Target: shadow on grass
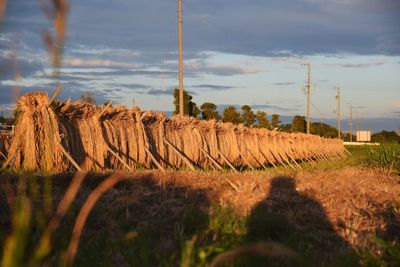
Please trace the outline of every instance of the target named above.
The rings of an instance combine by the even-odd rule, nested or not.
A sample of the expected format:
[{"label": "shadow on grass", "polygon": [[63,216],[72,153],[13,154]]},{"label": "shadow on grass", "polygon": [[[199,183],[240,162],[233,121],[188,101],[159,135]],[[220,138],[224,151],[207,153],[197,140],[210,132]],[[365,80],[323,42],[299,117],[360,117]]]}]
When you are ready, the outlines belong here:
[{"label": "shadow on grass", "polygon": [[[208,216],[209,202],[205,189],[193,189],[170,180],[166,181],[161,177],[151,174],[132,175],[132,178],[119,183],[104,194],[93,208],[85,225],[74,266],[177,266],[182,258],[180,252],[183,248],[184,241],[188,240],[208,226],[209,220]],[[72,229],[80,209],[90,193],[108,176],[92,174],[88,176],[81,187],[75,200],[54,236],[51,254],[41,263],[51,266],[63,265],[63,257],[67,249],[71,236]],[[27,192],[33,207],[33,215],[29,222],[28,245],[21,259],[16,259],[18,263],[24,264],[28,262],[35,248],[43,230],[42,222],[49,219],[44,217],[38,218],[39,215],[43,215],[42,209],[46,200],[42,194],[45,184],[45,177],[32,176],[27,178],[37,182],[35,191],[40,192],[38,197],[31,193],[32,187],[27,187]],[[0,212],[1,216],[0,225],[0,248],[4,245],[4,236],[12,231],[10,208],[6,203],[6,194],[0,189]],[[52,176],[52,210],[55,209],[71,180],[71,176],[65,174]],[[14,194],[17,178],[8,177],[14,187]]]},{"label": "shadow on grass", "polygon": [[184,241],[201,232],[207,227],[209,220],[208,216],[209,202],[205,189],[193,189],[186,186],[177,184],[171,181],[162,181],[151,174],[139,179],[128,180],[117,185],[103,196],[96,206],[88,220],[85,232],[82,238],[82,242],[77,255],[76,266],[177,266],[181,259],[181,252],[184,246]]},{"label": "shadow on grass", "polygon": [[[233,262],[231,266],[357,266],[357,259],[355,253],[349,244],[337,235],[328,219],[322,206],[315,200],[311,191],[297,192],[294,178],[278,176],[272,179],[270,190],[265,199],[259,202],[248,217],[237,215],[235,210],[217,205],[209,198],[210,190],[206,188],[195,188],[180,180],[151,173],[143,173],[132,177],[119,183],[103,195],[92,210],[84,228],[74,266],[209,266],[213,259],[220,254],[235,248],[258,242],[271,241],[285,245],[297,253],[297,258],[273,258],[254,255],[240,257]],[[61,264],[70,240],[72,228],[79,211],[88,196],[108,175],[91,175],[87,177],[55,236],[51,254],[45,260],[44,265],[56,266]],[[52,211],[56,207],[71,179],[71,175],[52,176]],[[42,230],[40,223],[47,220],[33,215],[29,232],[29,243],[21,263],[28,262],[29,253],[35,246]],[[45,202],[44,195],[32,199],[35,214],[45,214],[40,212]],[[7,214],[11,216],[10,210],[3,200],[7,199],[5,193],[0,193],[0,214]],[[0,221],[1,233],[10,233],[10,223],[2,217]],[[38,192],[43,192],[46,178],[32,177],[38,184]],[[15,177],[9,177],[10,181],[15,183]],[[4,244],[0,235],[0,245]]]},{"label": "shadow on grass", "polygon": [[249,216],[247,226],[248,230],[246,238],[246,242],[265,241],[274,241],[285,245],[294,250],[299,255],[294,259],[274,259],[255,257],[245,259],[242,266],[344,266],[357,266],[357,259],[356,254],[351,247],[345,240],[338,236],[328,219],[321,204],[312,197],[312,192],[299,193],[296,189],[295,180],[290,177],[278,176],[272,179],[269,195],[254,208]]}]

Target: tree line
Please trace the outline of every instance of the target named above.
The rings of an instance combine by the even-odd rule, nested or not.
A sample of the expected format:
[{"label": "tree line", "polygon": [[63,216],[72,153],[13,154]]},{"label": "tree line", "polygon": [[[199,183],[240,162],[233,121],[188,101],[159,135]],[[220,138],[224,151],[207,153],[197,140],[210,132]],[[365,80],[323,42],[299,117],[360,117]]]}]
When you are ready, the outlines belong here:
[{"label": "tree line", "polygon": [[[294,116],[291,124],[282,124],[280,114],[272,114],[271,121],[268,117],[266,112],[260,111],[254,112],[249,105],[243,105],[239,110],[233,105],[225,108],[220,115],[217,109],[217,105],[211,102],[205,102],[199,108],[188,91],[184,90],[183,94],[184,96],[184,114],[190,116],[206,120],[214,120],[236,124],[242,124],[248,127],[266,128],[272,130],[279,130],[287,132],[306,132],[306,121],[304,116],[298,115]],[[337,135],[337,130],[329,125],[312,124],[312,128],[315,133],[325,133],[331,131],[333,136],[332,128],[336,131],[335,135]],[[179,89],[174,89],[174,103],[175,109],[174,114],[179,114]]]},{"label": "tree line", "polygon": [[[293,118],[291,123],[286,124],[282,124],[280,114],[271,114],[271,121],[268,117],[266,112],[260,111],[254,112],[249,105],[243,105],[239,110],[234,106],[227,106],[220,115],[217,109],[217,105],[211,102],[205,102],[199,108],[193,100],[193,97],[184,89],[184,114],[190,116],[206,120],[211,120],[213,119],[217,121],[228,122],[235,124],[242,124],[248,127],[266,128],[272,130],[278,130],[284,132],[293,132],[306,133],[306,121],[305,116],[295,115]],[[336,138],[338,135],[338,129],[325,123],[313,122],[310,125],[310,133],[328,138]],[[372,135],[372,142],[389,142],[400,143],[400,136],[393,132],[383,131]],[[179,114],[179,89],[174,89],[174,103],[175,109],[174,114]],[[350,133],[341,133],[342,138],[345,142],[350,140]],[[352,140],[356,140],[354,134]]]},{"label": "tree line", "polygon": [[[254,112],[249,105],[243,105],[239,112],[235,106],[229,106],[224,109],[222,114],[219,114],[216,104],[210,102],[206,102],[201,105],[200,108],[197,105],[193,100],[193,98],[185,89],[183,93],[184,103],[184,114],[190,116],[206,120],[215,120],[225,122],[230,122],[236,124],[243,124],[249,127],[257,127],[264,128],[273,129],[279,126],[280,122],[280,117],[277,113],[272,115],[271,122],[268,118],[266,113],[261,111]],[[179,89],[174,89],[174,103],[175,109],[174,114],[179,114]]]},{"label": "tree line", "polygon": [[[280,114],[272,114],[271,121],[266,112],[260,111],[254,112],[249,105],[243,105],[239,110],[234,106],[227,106],[220,115],[215,104],[210,102],[203,103],[199,108],[188,91],[184,90],[184,114],[190,116],[206,120],[215,120],[225,122],[230,122],[234,124],[242,124],[249,127],[265,128],[271,130],[278,130],[284,132],[297,132],[306,133],[306,120],[304,116],[297,115],[293,117],[292,122],[287,124],[282,124]],[[338,135],[338,129],[325,123],[312,122],[310,125],[310,133],[328,138],[336,138]],[[400,143],[400,134],[393,131],[383,131],[376,133],[371,136],[371,141],[381,143]],[[96,103],[92,93],[87,92],[79,98],[79,101],[92,104]],[[175,107],[174,114],[179,114],[179,89],[174,89],[174,99],[173,103]],[[16,111],[12,117],[4,117],[1,113],[0,118],[0,124],[14,124]],[[342,138],[345,142],[350,140],[350,133],[341,133]],[[354,134],[352,139],[357,140]],[[109,104],[109,101],[103,104]]]}]

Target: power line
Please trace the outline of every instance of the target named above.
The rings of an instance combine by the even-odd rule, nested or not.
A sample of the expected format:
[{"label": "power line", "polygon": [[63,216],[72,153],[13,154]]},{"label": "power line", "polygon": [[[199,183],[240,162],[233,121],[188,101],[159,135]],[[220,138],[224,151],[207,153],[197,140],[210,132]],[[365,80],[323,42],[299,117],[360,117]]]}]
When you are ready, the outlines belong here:
[{"label": "power line", "polygon": [[329,114],[324,112],[322,112],[310,99],[310,103],[313,108],[321,115],[323,116],[327,116]]}]

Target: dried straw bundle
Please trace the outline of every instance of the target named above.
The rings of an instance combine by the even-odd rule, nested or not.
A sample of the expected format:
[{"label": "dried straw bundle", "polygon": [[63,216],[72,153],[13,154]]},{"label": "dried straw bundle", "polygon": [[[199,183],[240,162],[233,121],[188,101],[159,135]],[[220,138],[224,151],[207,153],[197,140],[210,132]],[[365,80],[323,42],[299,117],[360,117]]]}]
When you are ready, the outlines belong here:
[{"label": "dried straw bundle", "polygon": [[134,169],[139,165],[149,168],[183,168],[188,167],[192,169],[196,166],[203,168],[227,166],[236,167],[262,167],[281,164],[291,166],[299,160],[334,159],[342,156],[344,151],[343,144],[339,141],[306,134],[284,133],[234,125],[230,123],[218,123],[214,121],[201,121],[193,118],[176,116],[168,119],[163,113],[142,112],[138,109],[129,109],[122,107],[96,106],[78,102],[56,102],[50,105],[47,95],[43,93],[31,93],[19,99],[18,106],[20,111],[14,138],[8,153],[8,164],[13,167],[22,167],[26,169],[64,170],[72,166],[74,162],[83,169],[88,170],[121,169],[125,168]]},{"label": "dried straw bundle", "polygon": [[12,133],[4,132],[0,132],[0,162],[5,160],[5,155],[7,155],[9,149],[12,142],[13,136],[13,134]]},{"label": "dried straw bundle", "polygon": [[65,161],[59,144],[60,142],[59,120],[57,115],[49,105],[49,99],[46,93],[30,93],[25,96],[20,97],[17,106],[19,112],[16,124],[14,137],[8,152],[8,158],[4,165],[10,164],[10,166],[17,168],[23,168],[27,170],[42,169],[42,170],[65,169],[69,166]]}]

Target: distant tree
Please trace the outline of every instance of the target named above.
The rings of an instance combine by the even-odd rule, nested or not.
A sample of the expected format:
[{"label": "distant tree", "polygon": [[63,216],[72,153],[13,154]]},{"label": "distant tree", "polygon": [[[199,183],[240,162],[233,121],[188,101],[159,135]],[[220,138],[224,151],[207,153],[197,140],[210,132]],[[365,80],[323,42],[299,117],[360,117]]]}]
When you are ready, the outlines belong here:
[{"label": "distant tree", "polygon": [[400,143],[400,136],[394,131],[383,131],[376,133],[371,136],[371,141],[381,143]]},{"label": "distant tree", "polygon": [[292,132],[292,124],[288,123],[290,124],[283,124],[279,126],[279,130],[283,132],[288,132],[288,133]]},{"label": "distant tree", "polygon": [[271,126],[273,130],[274,129],[278,127],[279,127],[280,123],[281,123],[280,119],[280,115],[278,114],[272,114],[271,122]]},{"label": "distant tree", "polygon": [[81,102],[90,104],[95,105],[96,103],[96,101],[95,101],[93,93],[89,92],[84,93],[86,94],[80,96],[79,101]]},{"label": "distant tree", "polygon": [[[344,133],[346,134],[342,134],[342,140],[345,141],[350,141],[350,133]],[[356,136],[354,135],[352,135],[352,141],[355,142],[356,140]]]},{"label": "distant tree", "polygon": [[306,121],[304,116],[301,116],[297,115],[293,117],[292,124],[292,132],[302,132],[302,133],[306,132]]},{"label": "distant tree", "polygon": [[[187,90],[183,90],[183,100],[184,114],[189,116],[196,117],[200,114],[200,110],[197,106],[195,102],[192,101],[193,97],[189,94]],[[179,89],[177,88],[175,89],[174,90],[174,99],[173,103],[175,107],[175,111],[174,114],[179,114]]]},{"label": "distant tree", "polygon": [[243,105],[241,109],[242,110],[241,119],[245,126],[249,127],[253,126],[256,120],[256,116],[249,105]]},{"label": "distant tree", "polygon": [[256,114],[257,120],[257,124],[256,126],[260,128],[265,128],[270,129],[271,127],[270,122],[267,116],[267,113],[262,111],[258,111]]},{"label": "distant tree", "polygon": [[196,104],[196,103],[191,101],[189,104],[189,116],[191,116],[197,118],[197,117],[201,112],[197,105]]},{"label": "distant tree", "polygon": [[240,113],[235,110],[237,109],[233,106],[228,106],[230,107],[225,108],[223,112],[223,116],[222,118],[223,122],[230,122],[236,124],[238,124],[242,122]]},{"label": "distant tree", "polygon": [[[320,123],[314,122],[310,124],[310,133],[313,134],[328,138],[333,138],[337,137],[338,129],[330,125],[324,123]],[[342,139],[344,139],[346,136],[347,135],[342,135]],[[346,137],[350,138],[350,134]]]},{"label": "distant tree", "polygon": [[217,106],[213,103],[209,102],[204,102],[200,107],[202,118],[202,119],[209,120],[213,119],[218,120],[220,119],[220,116],[217,110]]}]

